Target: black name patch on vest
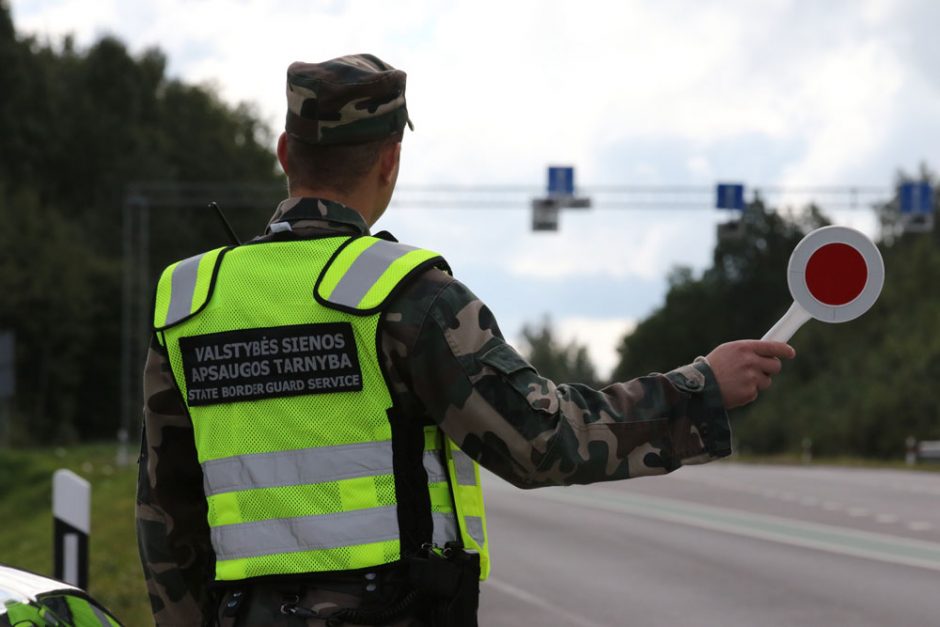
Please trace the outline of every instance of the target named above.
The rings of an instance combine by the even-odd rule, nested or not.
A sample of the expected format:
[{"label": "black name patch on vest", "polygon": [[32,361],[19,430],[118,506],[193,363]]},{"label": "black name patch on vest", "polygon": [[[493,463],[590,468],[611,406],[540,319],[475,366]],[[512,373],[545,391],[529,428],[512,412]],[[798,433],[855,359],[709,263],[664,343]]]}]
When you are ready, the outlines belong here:
[{"label": "black name patch on vest", "polygon": [[339,322],[250,329],[179,338],[187,390],[187,403],[191,406],[207,405],[299,395],[354,391],[362,390],[362,375],[351,323]]}]

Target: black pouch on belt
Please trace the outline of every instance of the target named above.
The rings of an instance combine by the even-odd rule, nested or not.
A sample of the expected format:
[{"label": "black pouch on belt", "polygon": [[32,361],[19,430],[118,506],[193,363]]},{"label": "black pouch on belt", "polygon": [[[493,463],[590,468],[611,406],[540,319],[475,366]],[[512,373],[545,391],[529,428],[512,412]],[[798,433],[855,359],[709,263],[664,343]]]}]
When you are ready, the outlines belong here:
[{"label": "black pouch on belt", "polygon": [[448,547],[442,550],[431,548],[409,559],[409,579],[414,589],[420,592],[429,611],[430,625],[434,627],[477,627],[477,613],[479,597],[479,582],[480,568],[479,555],[459,548]]}]

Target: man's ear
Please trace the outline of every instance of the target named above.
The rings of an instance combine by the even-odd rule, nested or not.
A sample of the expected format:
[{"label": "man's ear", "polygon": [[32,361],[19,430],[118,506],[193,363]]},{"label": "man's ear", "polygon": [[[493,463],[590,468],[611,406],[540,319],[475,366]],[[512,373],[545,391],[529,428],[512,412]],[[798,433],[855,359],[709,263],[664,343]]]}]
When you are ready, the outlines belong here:
[{"label": "man's ear", "polygon": [[291,176],[288,171],[287,148],[287,136],[285,132],[282,132],[278,139],[276,151],[278,160],[284,173],[288,176]]},{"label": "man's ear", "polygon": [[397,142],[384,148],[381,152],[379,159],[379,169],[380,181],[385,185],[393,184],[397,178],[397,174],[400,161],[401,146],[401,142]]}]

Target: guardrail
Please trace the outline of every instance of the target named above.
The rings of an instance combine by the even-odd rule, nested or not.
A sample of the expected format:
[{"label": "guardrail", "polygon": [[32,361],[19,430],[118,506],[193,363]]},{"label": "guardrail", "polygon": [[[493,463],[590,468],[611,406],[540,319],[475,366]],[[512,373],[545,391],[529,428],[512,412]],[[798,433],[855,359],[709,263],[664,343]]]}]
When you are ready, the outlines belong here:
[{"label": "guardrail", "polygon": [[940,461],[940,441],[917,441],[914,437],[909,437],[906,441],[907,448],[906,457],[906,461],[907,465],[912,466],[921,461]]}]

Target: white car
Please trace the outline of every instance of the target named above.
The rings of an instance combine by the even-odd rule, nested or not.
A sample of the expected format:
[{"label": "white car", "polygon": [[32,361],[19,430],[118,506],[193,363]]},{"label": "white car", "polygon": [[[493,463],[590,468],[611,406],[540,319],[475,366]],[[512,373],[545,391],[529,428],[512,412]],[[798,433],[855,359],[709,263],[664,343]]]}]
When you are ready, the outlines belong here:
[{"label": "white car", "polygon": [[121,627],[121,623],[105,608],[82,590],[68,584],[18,569],[0,565],[0,627]]}]

